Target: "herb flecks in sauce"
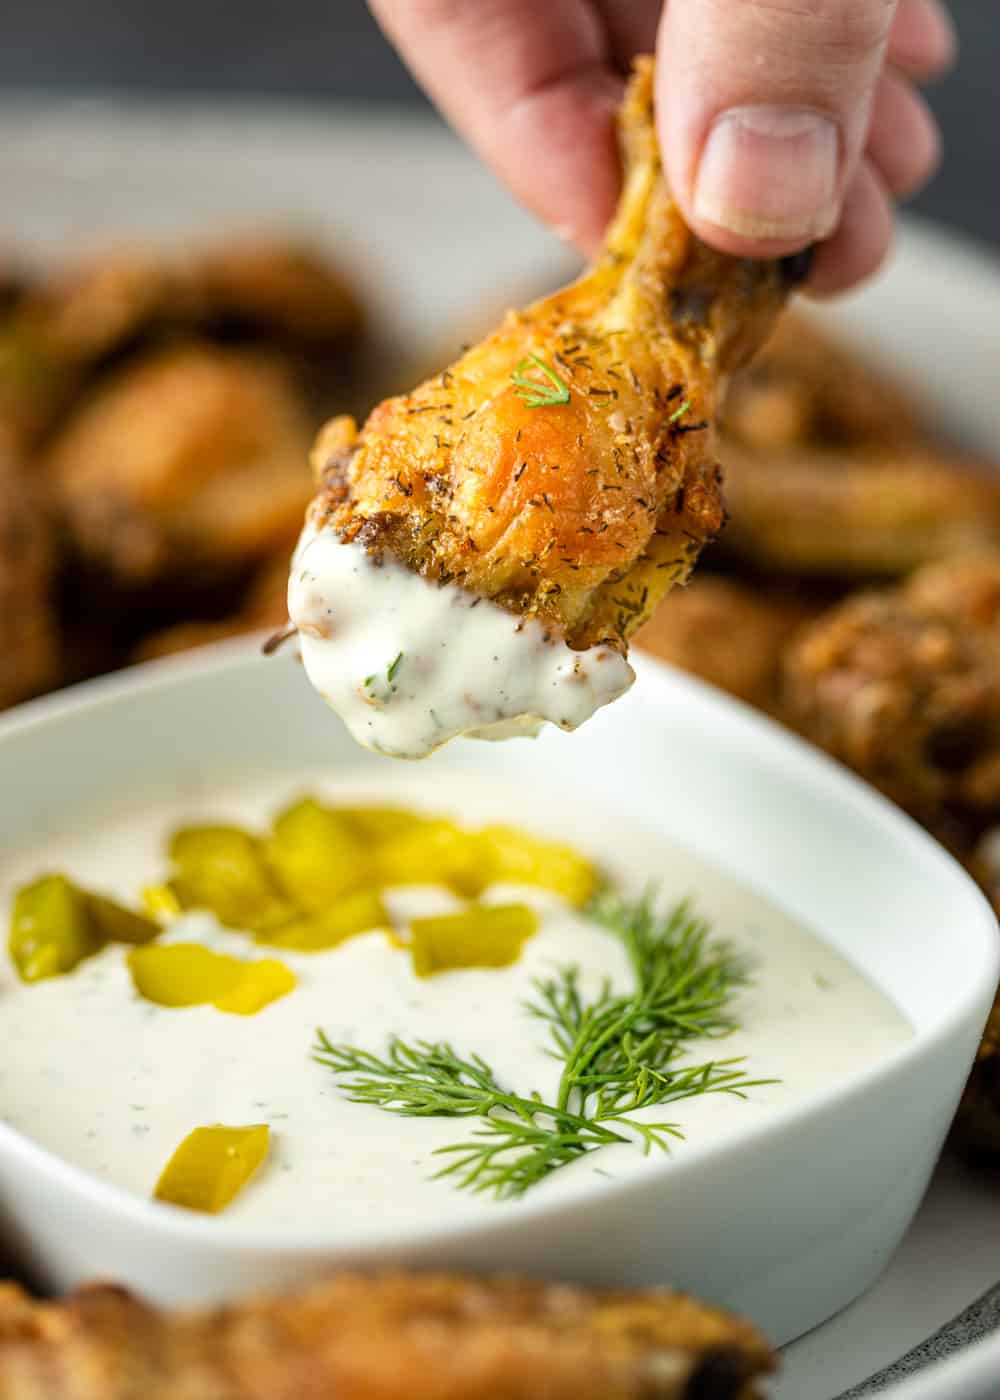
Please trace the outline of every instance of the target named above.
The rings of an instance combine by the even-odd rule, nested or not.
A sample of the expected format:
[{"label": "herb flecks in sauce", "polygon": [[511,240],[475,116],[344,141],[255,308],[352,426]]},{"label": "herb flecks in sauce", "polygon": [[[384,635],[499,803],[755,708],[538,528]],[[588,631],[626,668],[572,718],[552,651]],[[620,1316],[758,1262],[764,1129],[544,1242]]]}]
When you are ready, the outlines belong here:
[{"label": "herb flecks in sauce", "polygon": [[564,1065],[554,1101],[546,1103],[536,1090],[521,1094],[501,1084],[492,1068],[477,1055],[461,1056],[446,1042],[392,1040],[384,1058],[350,1045],[331,1043],[321,1029],[313,1056],[335,1073],[340,1087],[351,1099],[406,1116],[477,1117],[481,1124],[474,1138],[437,1150],[452,1159],[436,1175],[453,1178],[458,1187],[510,1199],[597,1147],[639,1139],[645,1151],[668,1149],[670,1137],[682,1136],[677,1124],[636,1117],[639,1112],[698,1095],[723,1092],[743,1097],[748,1089],[774,1081],[749,1079],[738,1060],[685,1061],[691,1042],[723,1036],[737,1027],[728,1009],[734,995],[748,980],[745,964],[709,941],[709,927],[681,903],[664,917],[656,914],[649,898],[631,905],[606,897],[592,906],[593,917],[623,942],[634,984],[629,992],[615,992],[608,982],[589,1001],[580,990],[578,968],[562,966],[551,979],[539,980],[525,1010],[548,1027],[550,1053]]}]

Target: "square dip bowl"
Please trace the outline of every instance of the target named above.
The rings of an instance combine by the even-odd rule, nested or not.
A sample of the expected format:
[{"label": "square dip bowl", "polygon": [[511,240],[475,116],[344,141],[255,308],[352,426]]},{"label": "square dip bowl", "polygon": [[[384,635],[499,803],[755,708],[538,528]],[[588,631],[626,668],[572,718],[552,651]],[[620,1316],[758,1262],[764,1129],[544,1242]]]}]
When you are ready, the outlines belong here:
[{"label": "square dip bowl", "polygon": [[[907,818],[828,759],[748,709],[649,660],[639,660],[635,689],[572,736],[550,730],[534,741],[452,744],[419,770],[433,799],[436,776],[460,771],[520,789],[529,816],[533,793],[556,792],[633,820],[741,882],[814,931],[881,990],[912,1025],[912,1038],[830,1088],[725,1137],[648,1163],[643,1172],[607,1182],[591,1176],[571,1193],[547,1193],[431,1224],[389,1225],[363,1214],[325,1223],[303,1201],[301,1227],[278,1231],[238,1219],[201,1217],[140,1197],[55,1155],[8,1124],[0,1079],[0,1213],[10,1263],[41,1287],[61,1290],[96,1277],[117,1281],[165,1304],[200,1302],[303,1281],[342,1266],[503,1270],[602,1285],[679,1287],[740,1311],[781,1345],[825,1319],[864,1291],[880,1274],[920,1203],[968,1074],[998,981],[998,932],[992,909],[960,866]],[[109,804],[138,805],[205,775],[242,770],[271,776],[309,769],[383,781],[393,762],[359,750],[286,658],[263,661],[257,648],[240,642],[184,659],[155,663],[24,707],[0,722],[0,853],[30,846],[44,850],[44,868],[59,868],[59,832]],[[74,1092],[99,1103],[102,1087],[82,1077]],[[0,981],[0,1006],[15,977],[9,963]],[[18,1046],[8,1043],[8,1074],[17,1074]]]}]

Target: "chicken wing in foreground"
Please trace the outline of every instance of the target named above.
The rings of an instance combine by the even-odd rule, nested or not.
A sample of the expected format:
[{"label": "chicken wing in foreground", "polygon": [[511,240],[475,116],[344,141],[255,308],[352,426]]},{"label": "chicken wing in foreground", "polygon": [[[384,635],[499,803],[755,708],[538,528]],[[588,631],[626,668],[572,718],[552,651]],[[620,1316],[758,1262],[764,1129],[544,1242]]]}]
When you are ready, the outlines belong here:
[{"label": "chicken wing in foreground", "polygon": [[651,60],[640,60],[625,99],[620,124],[626,170],[623,198],[598,262],[579,282],[517,314],[440,376],[376,408],[360,433],[351,418],[328,423],[313,454],[319,486],[291,573],[289,603],[309,677],[363,744],[397,756],[420,757],[461,732],[502,737],[548,720],[571,730],[631,684],[626,641],[672,584],[686,580],[702,546],[722,526],[723,510],[713,428],[720,385],[764,340],[801,264],[753,263],[726,257],[699,243],[682,222],[661,171],[653,123]]},{"label": "chicken wing in foreground", "polygon": [[115,1288],[87,1288],[63,1304],[35,1304],[11,1284],[0,1290],[0,1400],[305,1400],[493,1400],[754,1400],[756,1379],[774,1368],[773,1353],[752,1326],[676,1293],[598,1293],[525,1281],[397,1274],[374,1278],[346,1275],[287,1298],[262,1299],[215,1311],[162,1316]]}]

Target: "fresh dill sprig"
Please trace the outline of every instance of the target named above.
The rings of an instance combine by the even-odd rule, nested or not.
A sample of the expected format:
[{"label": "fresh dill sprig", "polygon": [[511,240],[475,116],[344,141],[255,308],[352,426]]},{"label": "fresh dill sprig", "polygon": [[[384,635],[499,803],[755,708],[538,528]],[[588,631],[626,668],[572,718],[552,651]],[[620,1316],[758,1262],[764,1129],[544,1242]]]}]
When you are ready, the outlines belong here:
[{"label": "fresh dill sprig", "polygon": [[690,399],[686,399],[667,419],[668,426],[676,423],[692,408],[692,402]]},{"label": "fresh dill sprig", "polygon": [[[528,407],[532,408],[570,403],[570,388],[556,371],[537,355],[531,354],[518,364],[511,378],[517,393]],[[527,371],[533,367],[543,375],[543,381],[528,375]]]},{"label": "fresh dill sprig", "polygon": [[[384,689],[388,694],[382,698],[388,698],[395,690],[394,681],[404,657],[404,653],[400,651],[394,659],[386,668]],[[364,687],[371,692],[377,686],[381,679],[378,673],[372,673],[364,679]]]},{"label": "fresh dill sprig", "polygon": [[552,978],[537,980],[525,1010],[548,1027],[550,1054],[564,1065],[553,1102],[546,1102],[537,1091],[525,1096],[501,1085],[491,1067],[476,1054],[464,1059],[446,1042],[392,1040],[385,1058],[349,1045],[334,1045],[320,1029],[313,1058],[333,1071],[347,1097],[406,1116],[477,1117],[481,1124],[469,1140],[437,1150],[452,1159],[436,1175],[453,1178],[459,1187],[511,1199],[553,1172],[601,1146],[638,1140],[645,1151],[669,1149],[669,1139],[684,1136],[675,1123],[636,1119],[635,1113],[705,1093],[724,1092],[743,1097],[747,1089],[774,1081],[748,1079],[739,1059],[680,1063],[691,1041],[724,1036],[736,1026],[727,1008],[736,990],[748,981],[745,963],[709,940],[709,927],[683,903],[661,917],[648,897],[632,904],[606,894],[590,905],[590,916],[623,942],[635,983],[630,993],[615,993],[608,981],[588,1000],[580,990],[578,968],[561,967]]}]

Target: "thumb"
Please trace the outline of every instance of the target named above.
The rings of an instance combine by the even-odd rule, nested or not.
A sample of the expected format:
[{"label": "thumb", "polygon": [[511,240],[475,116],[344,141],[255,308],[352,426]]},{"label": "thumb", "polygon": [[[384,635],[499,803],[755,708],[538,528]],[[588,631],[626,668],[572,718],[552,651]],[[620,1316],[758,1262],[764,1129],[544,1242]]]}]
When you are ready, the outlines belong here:
[{"label": "thumb", "polygon": [[658,115],[665,162],[673,191],[689,223],[703,238],[726,251],[749,256],[773,256],[791,252],[830,235],[838,224],[846,192],[863,153],[875,88],[884,60],[896,0],[667,0],[658,39]]}]

